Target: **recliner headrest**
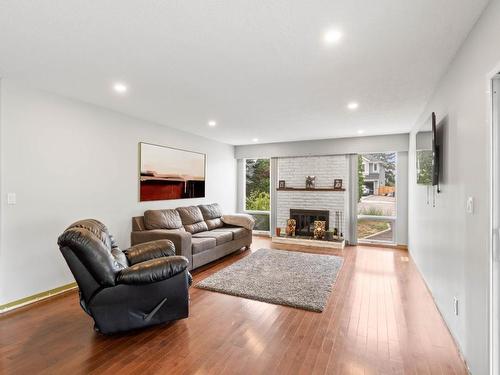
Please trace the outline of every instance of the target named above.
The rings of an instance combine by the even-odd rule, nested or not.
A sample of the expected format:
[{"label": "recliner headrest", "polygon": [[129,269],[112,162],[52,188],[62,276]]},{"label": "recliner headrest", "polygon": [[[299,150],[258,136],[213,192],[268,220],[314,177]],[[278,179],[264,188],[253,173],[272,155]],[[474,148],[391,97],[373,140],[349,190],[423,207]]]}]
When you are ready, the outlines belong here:
[{"label": "recliner headrest", "polygon": [[82,263],[94,277],[96,281],[105,286],[111,286],[115,285],[115,281],[116,273],[127,266],[122,260],[126,256],[120,257],[116,253],[121,253],[113,238],[109,233],[107,227],[102,223],[93,219],[87,219],[78,221],[69,226],[58,238],[58,244],[61,249],[65,247],[71,249]]}]

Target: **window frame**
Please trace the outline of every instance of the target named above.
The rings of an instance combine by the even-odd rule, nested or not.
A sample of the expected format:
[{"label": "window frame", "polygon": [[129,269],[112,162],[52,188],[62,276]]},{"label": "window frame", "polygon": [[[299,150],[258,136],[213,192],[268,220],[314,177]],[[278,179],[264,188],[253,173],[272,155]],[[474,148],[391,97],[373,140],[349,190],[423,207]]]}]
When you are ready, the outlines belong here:
[{"label": "window frame", "polygon": [[[269,218],[269,231],[253,229],[252,233],[258,235],[265,235],[267,236],[271,234],[271,228],[272,230],[271,221],[272,195],[271,192],[272,184],[271,157],[256,157],[254,158],[243,158],[243,165],[242,172],[243,174],[242,179],[243,183],[242,196],[242,204],[243,212],[252,215],[267,214]],[[263,159],[269,160],[269,193],[270,207],[269,211],[259,210],[247,210],[246,207],[246,164],[247,160],[258,160]]]},{"label": "window frame", "polygon": [[[395,184],[396,199],[395,204],[395,216],[387,216],[365,215],[360,215],[359,212],[357,213],[356,222],[356,231],[357,229],[358,221],[361,220],[386,221],[390,222],[393,228],[392,234],[392,238],[391,242],[378,240],[368,239],[363,239],[357,238],[357,242],[361,244],[371,244],[369,243],[378,244],[386,244],[395,245],[397,241],[398,212],[399,197],[398,193],[398,162],[399,164],[398,156],[398,152],[394,151],[387,151],[385,152],[377,152],[387,154],[395,153],[395,169],[396,173]],[[375,182],[373,186],[375,192]],[[377,163],[373,163],[374,167]],[[374,173],[376,168],[373,168]],[[362,156],[364,154],[359,154]]]}]

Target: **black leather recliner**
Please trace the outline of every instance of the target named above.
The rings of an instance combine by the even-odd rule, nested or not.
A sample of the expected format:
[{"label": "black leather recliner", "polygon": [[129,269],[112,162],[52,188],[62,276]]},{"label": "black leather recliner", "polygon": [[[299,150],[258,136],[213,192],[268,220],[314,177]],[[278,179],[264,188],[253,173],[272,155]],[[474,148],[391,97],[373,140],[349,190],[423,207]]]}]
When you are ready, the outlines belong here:
[{"label": "black leather recliner", "polygon": [[96,220],[88,219],[73,223],[58,239],[58,245],[75,278],[79,288],[81,307],[94,319],[96,331],[107,334],[143,327],[188,317],[188,289],[192,280],[188,270],[188,260],[184,257],[175,255],[174,244],[168,240],[153,241],[134,246],[124,252],[120,250],[105,225]]}]

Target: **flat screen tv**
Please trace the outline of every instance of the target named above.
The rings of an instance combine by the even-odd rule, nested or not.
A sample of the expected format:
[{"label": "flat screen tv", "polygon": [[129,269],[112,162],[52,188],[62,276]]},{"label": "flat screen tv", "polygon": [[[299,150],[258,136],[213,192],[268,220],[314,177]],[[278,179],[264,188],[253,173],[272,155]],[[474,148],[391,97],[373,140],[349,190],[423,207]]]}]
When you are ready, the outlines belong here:
[{"label": "flat screen tv", "polygon": [[416,160],[417,182],[418,184],[434,186],[439,186],[439,168],[440,160],[439,145],[437,137],[436,125],[436,114],[433,112],[428,120],[424,122],[416,135]]}]

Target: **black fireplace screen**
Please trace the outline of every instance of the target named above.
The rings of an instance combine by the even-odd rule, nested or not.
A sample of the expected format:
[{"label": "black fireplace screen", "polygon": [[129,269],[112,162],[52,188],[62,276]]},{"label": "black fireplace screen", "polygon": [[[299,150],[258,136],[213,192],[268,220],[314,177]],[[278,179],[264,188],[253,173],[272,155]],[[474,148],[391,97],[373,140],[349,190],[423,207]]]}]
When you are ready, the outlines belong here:
[{"label": "black fireplace screen", "polygon": [[290,218],[295,219],[296,221],[296,235],[301,236],[314,236],[314,221],[326,221],[325,231],[329,229],[329,211],[325,210],[310,210],[294,209],[290,209]]}]

